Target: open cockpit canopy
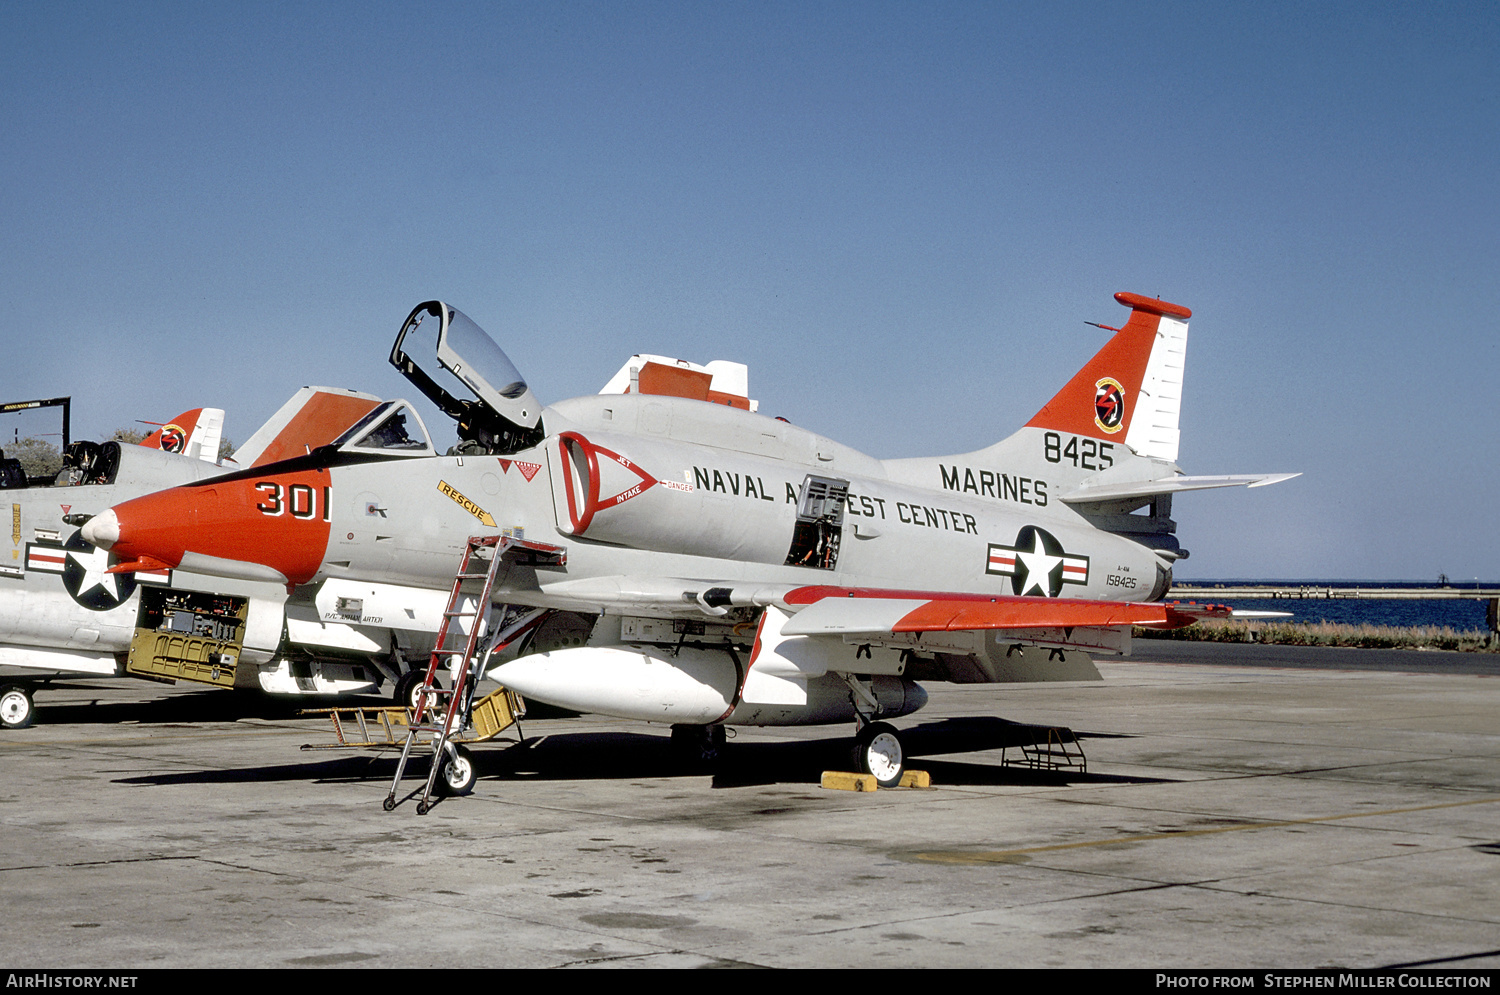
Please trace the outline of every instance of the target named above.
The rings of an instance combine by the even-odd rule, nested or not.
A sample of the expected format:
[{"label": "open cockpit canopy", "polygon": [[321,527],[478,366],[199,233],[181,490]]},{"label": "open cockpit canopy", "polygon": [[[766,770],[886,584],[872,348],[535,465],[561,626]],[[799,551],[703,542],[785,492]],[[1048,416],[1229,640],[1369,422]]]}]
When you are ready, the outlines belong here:
[{"label": "open cockpit canopy", "polygon": [[390,363],[457,424],[461,451],[512,452],[532,445],[541,439],[541,406],[508,356],[481,327],[461,312],[439,301],[428,301],[415,308],[404,323],[393,346]]}]

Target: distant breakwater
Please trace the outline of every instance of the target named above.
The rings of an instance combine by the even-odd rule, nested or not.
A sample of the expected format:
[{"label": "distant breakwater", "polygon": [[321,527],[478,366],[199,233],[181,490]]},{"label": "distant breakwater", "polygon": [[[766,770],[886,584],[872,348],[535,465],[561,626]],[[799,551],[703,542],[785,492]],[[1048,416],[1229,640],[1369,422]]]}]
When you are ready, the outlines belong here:
[{"label": "distant breakwater", "polygon": [[1209,602],[1251,611],[1289,612],[1286,622],[1398,628],[1451,629],[1460,632],[1488,633],[1486,611],[1489,598],[1500,595],[1500,583],[1444,584],[1392,581],[1363,582],[1337,581],[1231,581],[1186,582],[1173,587],[1166,600]]}]

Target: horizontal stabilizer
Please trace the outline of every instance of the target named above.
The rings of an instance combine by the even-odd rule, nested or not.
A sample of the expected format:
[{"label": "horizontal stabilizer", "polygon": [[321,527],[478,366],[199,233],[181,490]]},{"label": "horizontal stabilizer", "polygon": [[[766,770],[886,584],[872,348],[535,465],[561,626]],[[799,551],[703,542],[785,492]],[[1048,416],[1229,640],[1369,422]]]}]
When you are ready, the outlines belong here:
[{"label": "horizontal stabilizer", "polygon": [[1187,491],[1243,486],[1253,488],[1281,482],[1302,475],[1299,473],[1199,476],[1178,476],[1146,481],[1124,481],[1116,483],[1086,484],[1060,495],[1058,499],[1068,504],[1081,504],[1142,498]]}]

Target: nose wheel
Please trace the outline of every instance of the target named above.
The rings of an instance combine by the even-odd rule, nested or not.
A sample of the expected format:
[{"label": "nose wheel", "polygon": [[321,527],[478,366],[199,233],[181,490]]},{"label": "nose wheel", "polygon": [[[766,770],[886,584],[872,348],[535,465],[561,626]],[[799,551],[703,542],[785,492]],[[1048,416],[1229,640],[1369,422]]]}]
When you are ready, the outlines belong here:
[{"label": "nose wheel", "polygon": [[875,776],[880,787],[894,787],[898,785],[904,771],[904,750],[896,729],[886,722],[872,722],[864,725],[857,735],[852,753],[855,769]]}]

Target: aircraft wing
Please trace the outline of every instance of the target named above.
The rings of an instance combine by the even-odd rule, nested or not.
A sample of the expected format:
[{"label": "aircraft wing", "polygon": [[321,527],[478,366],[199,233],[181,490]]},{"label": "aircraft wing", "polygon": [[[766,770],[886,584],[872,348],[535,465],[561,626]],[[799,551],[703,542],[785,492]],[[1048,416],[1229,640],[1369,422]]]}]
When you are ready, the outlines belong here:
[{"label": "aircraft wing", "polygon": [[734,581],[710,582],[699,579],[618,576],[548,585],[546,594],[591,601],[613,612],[640,611],[719,615],[730,606],[777,606],[789,615],[780,630],[782,636],[871,636],[1012,629],[1019,641],[1038,641],[1042,632],[1062,636],[1064,631],[1126,629],[1132,626],[1165,629],[1180,628],[1206,617],[1231,618],[1231,609],[1220,605],[1176,602],[1152,603],[855,588],[826,585],[787,588],[776,586],[736,586]]},{"label": "aircraft wing", "polygon": [[1057,630],[1059,635],[1072,635],[1063,630],[1116,628],[1134,626],[1165,629],[1184,627],[1203,617],[1229,617],[1230,610],[1221,606],[1168,603],[1142,603],[1012,596],[990,596],[947,593],[889,591],[821,586],[795,589],[784,597],[789,607],[804,606],[782,626],[782,635],[833,635],[846,636],[989,630]]}]

